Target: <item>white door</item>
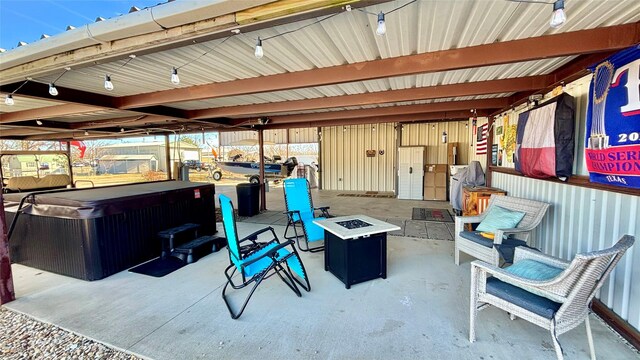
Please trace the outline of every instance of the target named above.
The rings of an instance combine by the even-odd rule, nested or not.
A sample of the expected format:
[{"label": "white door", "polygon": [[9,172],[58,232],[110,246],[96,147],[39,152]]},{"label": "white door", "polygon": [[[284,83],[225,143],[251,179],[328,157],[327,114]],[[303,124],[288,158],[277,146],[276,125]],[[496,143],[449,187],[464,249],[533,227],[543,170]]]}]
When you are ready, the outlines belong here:
[{"label": "white door", "polygon": [[422,200],[423,198],[424,155],[424,147],[399,147],[398,160],[399,164],[398,169],[398,174],[399,178],[398,183],[398,199],[407,199]]}]

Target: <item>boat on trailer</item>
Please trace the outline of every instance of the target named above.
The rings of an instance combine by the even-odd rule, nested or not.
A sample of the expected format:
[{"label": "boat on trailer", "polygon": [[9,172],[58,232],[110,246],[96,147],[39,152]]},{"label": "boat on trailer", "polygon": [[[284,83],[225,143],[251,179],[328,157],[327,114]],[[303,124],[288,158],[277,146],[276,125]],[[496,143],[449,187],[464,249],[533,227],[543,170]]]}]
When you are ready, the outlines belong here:
[{"label": "boat on trailer", "polygon": [[[249,177],[249,181],[253,183],[259,183],[259,172],[260,162],[232,161],[218,161],[216,164],[216,168],[212,170],[212,178],[217,181],[222,178],[222,171],[225,171]],[[288,177],[298,164],[296,157],[289,157],[284,163],[274,162],[270,159],[265,159],[269,162],[264,163],[265,175],[267,178],[282,179]],[[275,161],[279,161],[279,157],[275,157]]]}]

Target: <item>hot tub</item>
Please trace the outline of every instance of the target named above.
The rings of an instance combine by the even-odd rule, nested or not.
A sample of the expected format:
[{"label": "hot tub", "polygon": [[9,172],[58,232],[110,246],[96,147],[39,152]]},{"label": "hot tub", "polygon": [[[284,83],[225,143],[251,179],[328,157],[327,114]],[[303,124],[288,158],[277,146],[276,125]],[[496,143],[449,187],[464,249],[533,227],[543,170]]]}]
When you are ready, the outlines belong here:
[{"label": "hot tub", "polygon": [[[211,234],[216,232],[214,196],[215,190],[214,184],[172,181],[158,182],[67,191],[54,193],[33,195],[23,207],[24,213],[20,215],[10,241],[10,253],[13,262],[40,269],[85,280],[98,280],[158,256],[161,250],[161,242],[156,235],[159,231],[189,222],[201,224],[200,235]],[[27,193],[5,194],[5,209],[8,225],[14,219],[20,200]]]}]

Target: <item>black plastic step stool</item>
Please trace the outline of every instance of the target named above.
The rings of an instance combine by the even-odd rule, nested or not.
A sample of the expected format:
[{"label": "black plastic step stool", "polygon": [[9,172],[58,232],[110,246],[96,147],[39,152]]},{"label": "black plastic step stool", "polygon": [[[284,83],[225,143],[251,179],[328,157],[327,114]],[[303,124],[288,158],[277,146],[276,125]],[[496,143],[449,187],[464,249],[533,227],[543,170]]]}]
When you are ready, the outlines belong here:
[{"label": "black plastic step stool", "polygon": [[221,240],[224,240],[224,244],[226,245],[226,239],[215,236],[206,235],[195,239],[189,242],[179,246],[173,249],[171,256],[178,258],[184,261],[188,264],[192,263],[205,256],[220,249]]},{"label": "black plastic step stool", "polygon": [[161,258],[163,259],[167,257],[174,250],[175,246],[175,240],[177,236],[188,231],[193,231],[195,235],[191,238],[198,238],[198,229],[200,226],[199,224],[187,223],[176,227],[161,231],[157,235],[162,239],[161,250]]}]

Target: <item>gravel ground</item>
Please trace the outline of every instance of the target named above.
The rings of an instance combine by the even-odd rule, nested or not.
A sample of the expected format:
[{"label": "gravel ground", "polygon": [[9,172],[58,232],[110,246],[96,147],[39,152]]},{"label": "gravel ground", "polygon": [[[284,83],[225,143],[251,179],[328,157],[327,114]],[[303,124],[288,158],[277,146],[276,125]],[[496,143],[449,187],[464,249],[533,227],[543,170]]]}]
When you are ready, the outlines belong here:
[{"label": "gravel ground", "polygon": [[52,325],[37,321],[24,315],[0,308],[0,359],[6,360],[23,359],[121,359],[136,360],[141,358],[108,347],[103,344],[69,332]]}]

